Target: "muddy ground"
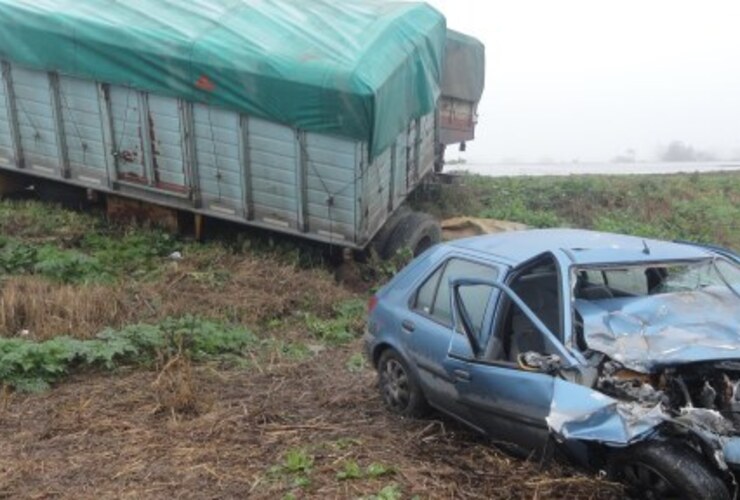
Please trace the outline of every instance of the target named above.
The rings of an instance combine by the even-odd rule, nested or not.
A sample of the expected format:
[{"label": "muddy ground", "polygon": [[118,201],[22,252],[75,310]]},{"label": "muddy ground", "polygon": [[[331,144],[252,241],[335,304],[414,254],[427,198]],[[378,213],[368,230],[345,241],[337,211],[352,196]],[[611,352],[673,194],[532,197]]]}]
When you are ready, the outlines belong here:
[{"label": "muddy ground", "polygon": [[[385,492],[394,495],[380,498],[539,498],[611,498],[620,495],[616,487],[558,465],[547,467],[510,457],[449,420],[437,416],[410,422],[391,415],[384,409],[375,388],[375,377],[372,370],[350,371],[346,365],[360,344],[328,350],[305,362],[224,371],[215,366],[194,367],[192,383],[199,405],[193,414],[177,414],[161,410],[154,371],[123,371],[109,375],[84,373],[42,395],[5,395],[0,416],[0,496],[8,498],[356,498]],[[341,480],[337,476],[356,462],[363,477]],[[286,463],[291,453],[307,457],[311,464],[306,467]],[[366,471],[371,464],[382,473],[368,478]]]}]

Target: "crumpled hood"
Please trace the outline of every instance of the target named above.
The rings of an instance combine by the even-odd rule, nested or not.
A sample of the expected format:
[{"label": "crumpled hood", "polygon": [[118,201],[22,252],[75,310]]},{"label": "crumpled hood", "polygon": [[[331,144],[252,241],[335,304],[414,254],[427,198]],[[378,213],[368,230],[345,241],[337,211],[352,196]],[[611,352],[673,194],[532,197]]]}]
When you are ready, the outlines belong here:
[{"label": "crumpled hood", "polygon": [[642,297],[617,298],[594,301],[579,299],[575,301],[575,307],[583,318],[585,342],[590,349],[603,353],[631,370],[648,373],[661,367],[696,362],[740,358],[740,298],[727,288],[717,287],[708,288],[690,292],[680,292]]}]

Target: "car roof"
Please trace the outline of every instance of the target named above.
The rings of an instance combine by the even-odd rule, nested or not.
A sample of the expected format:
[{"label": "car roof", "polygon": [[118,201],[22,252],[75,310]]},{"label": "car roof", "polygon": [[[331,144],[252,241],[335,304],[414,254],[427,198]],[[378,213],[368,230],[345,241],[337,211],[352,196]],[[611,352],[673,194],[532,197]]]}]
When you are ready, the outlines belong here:
[{"label": "car roof", "polygon": [[691,245],[602,232],[572,229],[545,229],[539,230],[514,231],[457,240],[449,244],[453,247],[486,254],[506,260],[510,265],[518,265],[548,251],[555,252],[562,251],[576,264],[588,265],[593,264],[642,263],[664,261],[681,261],[703,259],[712,255],[708,250]]}]

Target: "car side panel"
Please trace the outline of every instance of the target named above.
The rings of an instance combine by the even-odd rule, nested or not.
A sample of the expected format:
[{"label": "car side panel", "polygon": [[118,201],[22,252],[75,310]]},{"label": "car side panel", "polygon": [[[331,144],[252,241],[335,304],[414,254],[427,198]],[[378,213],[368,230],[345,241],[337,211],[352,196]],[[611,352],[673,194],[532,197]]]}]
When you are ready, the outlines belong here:
[{"label": "car side panel", "polygon": [[448,362],[450,370],[467,374],[465,378],[456,378],[455,387],[460,404],[466,408],[469,420],[495,440],[516,445],[527,452],[538,451],[544,448],[549,437],[549,428],[545,419],[549,415],[554,389],[554,378],[546,374],[521,370],[515,367],[485,364],[453,358],[449,358]]}]

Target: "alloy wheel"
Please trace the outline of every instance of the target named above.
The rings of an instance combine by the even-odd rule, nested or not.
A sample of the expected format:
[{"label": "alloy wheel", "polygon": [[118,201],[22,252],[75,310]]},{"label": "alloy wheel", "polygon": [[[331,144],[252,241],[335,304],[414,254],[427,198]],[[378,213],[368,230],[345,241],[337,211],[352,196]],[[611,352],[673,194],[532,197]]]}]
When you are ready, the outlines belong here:
[{"label": "alloy wheel", "polygon": [[404,367],[397,359],[392,358],[387,360],[380,373],[380,381],[383,397],[387,405],[395,411],[401,412],[406,409],[410,401],[410,392],[408,376]]}]

